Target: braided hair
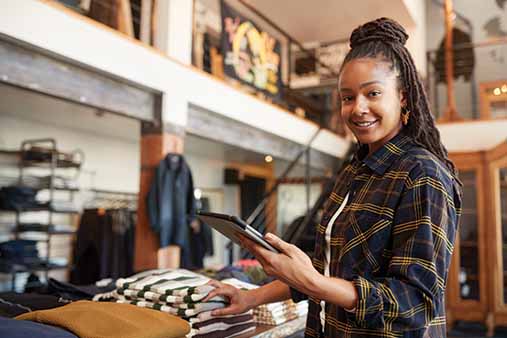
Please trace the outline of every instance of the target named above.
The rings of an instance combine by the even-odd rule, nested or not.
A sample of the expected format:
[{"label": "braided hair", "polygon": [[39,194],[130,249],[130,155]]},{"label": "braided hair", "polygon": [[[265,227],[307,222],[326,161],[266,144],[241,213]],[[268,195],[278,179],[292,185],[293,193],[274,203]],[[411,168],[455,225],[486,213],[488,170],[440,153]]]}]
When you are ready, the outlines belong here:
[{"label": "braided hair", "polygon": [[447,151],[441,142],[439,131],[436,127],[434,117],[431,111],[426,92],[415,66],[413,59],[405,46],[408,36],[404,28],[394,20],[387,18],[380,18],[362,25],[355,29],[350,36],[350,45],[351,49],[346,56],[339,73],[349,61],[360,58],[379,58],[391,64],[391,69],[397,72],[400,89],[406,93],[407,108],[410,112],[410,117],[408,123],[404,128],[405,132],[413,139],[415,143],[425,148],[431,152],[447,166],[453,175],[457,174],[454,164],[449,160]]}]

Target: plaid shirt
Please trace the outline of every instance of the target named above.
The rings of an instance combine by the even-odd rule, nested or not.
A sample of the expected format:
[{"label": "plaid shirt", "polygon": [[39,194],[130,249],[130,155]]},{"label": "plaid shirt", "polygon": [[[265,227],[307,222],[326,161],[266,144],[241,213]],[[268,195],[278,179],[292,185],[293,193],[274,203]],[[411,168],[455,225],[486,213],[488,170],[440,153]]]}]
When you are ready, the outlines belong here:
[{"label": "plaid shirt", "polygon": [[[320,273],[324,273],[325,245],[325,231],[331,218],[349,192],[349,202],[335,221],[331,236],[330,246],[331,250],[330,275],[352,281],[358,293],[358,302],[354,311],[348,312],[336,305],[326,302],[326,323],[324,332],[326,337],[424,337],[441,338],[446,337],[444,295],[446,280],[461,210],[461,184],[438,159],[427,150],[417,145],[407,136],[401,133],[367,158],[367,147],[362,147],[348,166],[340,173],[333,191],[325,205],[325,212],[317,231],[313,264]],[[320,300],[310,298],[305,337],[319,337],[322,331],[320,320]],[[291,291],[296,301],[305,297],[296,290]]]}]

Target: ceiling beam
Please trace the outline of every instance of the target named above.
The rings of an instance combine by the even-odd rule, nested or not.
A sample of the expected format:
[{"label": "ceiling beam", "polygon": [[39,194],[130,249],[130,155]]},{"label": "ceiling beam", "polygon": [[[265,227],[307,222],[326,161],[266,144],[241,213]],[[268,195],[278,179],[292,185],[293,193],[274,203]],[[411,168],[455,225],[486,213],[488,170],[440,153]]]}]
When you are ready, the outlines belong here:
[{"label": "ceiling beam", "polygon": [[[198,106],[191,104],[188,111],[188,120],[186,128],[186,132],[218,142],[223,143],[261,154],[268,155],[291,162],[295,159],[298,154],[305,146],[272,134],[245,124],[239,121],[225,117]],[[311,167],[317,169],[328,170],[332,170],[340,163],[339,159],[311,148]],[[304,155],[300,164],[304,165]]]},{"label": "ceiling beam", "polygon": [[83,66],[59,56],[50,53],[39,48],[28,45],[0,35],[0,82],[54,97],[140,120],[153,122],[156,118],[156,110],[161,108],[156,102],[162,95],[154,90],[141,87],[98,70]]}]

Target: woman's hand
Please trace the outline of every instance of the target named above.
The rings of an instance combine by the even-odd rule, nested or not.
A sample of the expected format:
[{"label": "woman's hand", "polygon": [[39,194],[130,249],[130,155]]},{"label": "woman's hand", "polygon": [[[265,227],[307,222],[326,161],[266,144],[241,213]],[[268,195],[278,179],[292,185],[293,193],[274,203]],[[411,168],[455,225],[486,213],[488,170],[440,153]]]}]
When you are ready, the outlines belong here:
[{"label": "woman's hand", "polygon": [[205,302],[212,298],[216,296],[223,296],[227,298],[230,303],[228,307],[221,309],[216,309],[212,311],[212,316],[222,316],[227,315],[240,314],[245,312],[257,306],[255,302],[255,297],[251,295],[251,291],[242,290],[230,285],[213,280],[207,283],[217,288],[212,291],[208,294],[208,296],[202,301]]},{"label": "woman's hand", "polygon": [[278,249],[281,253],[274,253],[268,250],[245,237],[241,238],[242,245],[256,257],[262,265],[266,273],[304,293],[311,295],[315,294],[315,289],[318,288],[318,279],[323,276],[314,268],[310,258],[301,250],[297,247],[280,239],[281,238],[269,233],[263,237],[274,247]]}]

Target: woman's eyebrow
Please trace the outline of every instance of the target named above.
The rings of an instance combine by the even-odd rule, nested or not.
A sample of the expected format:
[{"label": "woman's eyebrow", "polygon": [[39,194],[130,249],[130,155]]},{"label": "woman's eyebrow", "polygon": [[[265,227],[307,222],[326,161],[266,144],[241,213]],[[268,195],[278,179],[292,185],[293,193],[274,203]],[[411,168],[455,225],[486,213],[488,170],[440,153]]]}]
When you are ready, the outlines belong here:
[{"label": "woman's eyebrow", "polygon": [[375,80],[371,81],[365,82],[359,85],[361,86],[358,87],[363,88],[373,84],[384,84],[384,81],[378,80]]},{"label": "woman's eyebrow", "polygon": [[[360,90],[361,89],[370,85],[375,84],[385,84],[385,82],[381,80],[375,80],[371,81],[365,82],[359,85]],[[342,87],[341,86],[340,91],[352,91],[352,89],[347,87]]]}]

